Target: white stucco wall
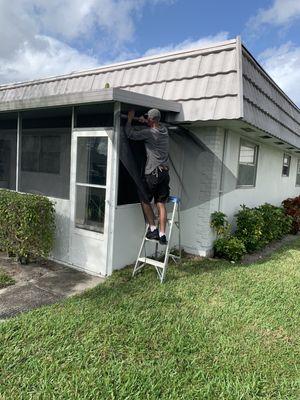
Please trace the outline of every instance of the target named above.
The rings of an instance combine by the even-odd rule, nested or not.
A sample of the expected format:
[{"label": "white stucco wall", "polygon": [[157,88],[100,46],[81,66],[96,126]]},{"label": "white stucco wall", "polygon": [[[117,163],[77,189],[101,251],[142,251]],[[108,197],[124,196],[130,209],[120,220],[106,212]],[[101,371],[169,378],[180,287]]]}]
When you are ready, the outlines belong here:
[{"label": "white stucco wall", "polygon": [[[171,185],[171,194],[179,196],[182,200],[181,207],[181,227],[182,245],[186,252],[205,256],[211,253],[213,234],[210,228],[210,215],[218,206],[218,198],[220,183],[221,160],[223,145],[223,129],[212,127],[194,127],[189,128],[194,136],[192,139],[188,132],[181,135],[172,134],[170,142]],[[176,243],[177,236],[175,234],[174,243]]]},{"label": "white stucco wall", "polygon": [[119,206],[115,209],[115,222],[113,243],[113,251],[112,270],[119,269],[127,265],[132,263],[136,260],[138,252],[143,236],[145,229],[144,218],[139,204],[131,204],[127,205]]},{"label": "white stucco wall", "polygon": [[[238,173],[238,162],[240,138],[244,136],[229,130],[225,161],[227,172],[224,183],[224,195],[221,202],[221,210],[228,215],[229,219],[233,219],[234,214],[239,210],[241,204],[252,207],[268,202],[274,205],[280,205],[283,200],[289,197],[294,197],[300,194],[300,187],[296,185],[296,179],[297,157],[291,154],[291,161],[289,177],[282,177],[283,156],[284,150],[264,143],[254,142],[259,145],[258,159],[256,181],[256,186],[248,188],[238,188],[234,189],[234,182],[230,179],[230,171],[236,178]],[[249,141],[249,138],[244,138]]]},{"label": "white stucco wall", "polygon": [[71,205],[70,204],[70,200],[59,199],[55,198],[50,198],[50,200],[54,202],[55,206],[56,214],[55,218],[56,225],[55,242],[51,257],[56,260],[62,262],[66,263],[70,263],[70,250],[69,246],[70,238],[70,221],[71,217],[70,212]]}]

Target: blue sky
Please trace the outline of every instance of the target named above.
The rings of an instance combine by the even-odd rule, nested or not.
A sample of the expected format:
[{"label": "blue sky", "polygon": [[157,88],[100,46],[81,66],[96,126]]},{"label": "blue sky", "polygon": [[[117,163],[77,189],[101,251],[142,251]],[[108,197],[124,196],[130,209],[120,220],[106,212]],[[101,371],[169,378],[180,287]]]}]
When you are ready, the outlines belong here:
[{"label": "blue sky", "polygon": [[188,48],[199,47],[241,35],[243,43],[274,79],[299,106],[300,102],[300,0],[254,0],[250,1],[222,0],[199,1],[193,0],[0,0],[0,83],[21,81],[65,73],[95,67],[112,62],[131,59],[153,54]]}]

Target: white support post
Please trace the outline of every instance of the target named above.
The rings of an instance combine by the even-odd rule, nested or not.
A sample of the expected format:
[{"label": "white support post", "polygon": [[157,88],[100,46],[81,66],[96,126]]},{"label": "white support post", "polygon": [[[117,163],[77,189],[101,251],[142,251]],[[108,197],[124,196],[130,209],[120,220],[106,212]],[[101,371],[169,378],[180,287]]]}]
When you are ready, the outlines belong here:
[{"label": "white support post", "polygon": [[114,107],[114,126],[113,137],[111,138],[112,144],[112,151],[111,160],[107,160],[111,165],[111,174],[109,202],[109,224],[107,246],[107,275],[111,275],[113,268],[114,237],[115,225],[115,217],[117,205],[118,191],[118,184],[119,162],[119,153],[120,133],[121,125],[120,127],[121,106],[121,102],[115,102]]},{"label": "white support post", "polygon": [[20,113],[18,113],[17,120],[17,131],[16,158],[16,191],[19,192],[20,190],[20,179],[21,161],[21,125],[22,125],[21,121],[21,117]]}]

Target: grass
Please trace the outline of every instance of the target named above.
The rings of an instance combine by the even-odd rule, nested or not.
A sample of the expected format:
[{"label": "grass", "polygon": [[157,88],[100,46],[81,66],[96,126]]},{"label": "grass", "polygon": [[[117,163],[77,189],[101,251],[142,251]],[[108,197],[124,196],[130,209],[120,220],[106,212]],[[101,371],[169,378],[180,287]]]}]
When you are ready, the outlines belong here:
[{"label": "grass", "polygon": [[16,282],[13,279],[6,274],[0,269],[0,289],[1,289],[14,284]]},{"label": "grass", "polygon": [[166,284],[160,285],[152,269],[146,270],[135,279],[131,279],[131,268],[116,273],[103,284],[92,290],[59,304],[34,311],[0,324],[0,399],[81,399],[128,399],[132,400],[161,399],[208,399],[217,400],[279,399],[300,400],[300,240],[298,239],[265,261],[248,266],[207,260],[199,262],[188,261],[181,267],[171,266],[168,272]]}]

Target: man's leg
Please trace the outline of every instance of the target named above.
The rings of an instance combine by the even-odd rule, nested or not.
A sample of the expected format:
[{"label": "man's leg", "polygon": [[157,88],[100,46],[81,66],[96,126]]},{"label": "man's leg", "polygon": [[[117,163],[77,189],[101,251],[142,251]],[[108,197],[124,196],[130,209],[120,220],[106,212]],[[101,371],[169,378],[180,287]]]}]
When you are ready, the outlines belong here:
[{"label": "man's leg", "polygon": [[166,206],[165,204],[168,199],[170,191],[169,184],[170,180],[168,171],[160,171],[159,176],[159,182],[154,196],[156,205],[158,210],[159,218],[159,240],[160,244],[166,245],[168,243],[166,239],[166,235],[167,213]]},{"label": "man's leg", "polygon": [[148,223],[150,227],[153,226],[151,227],[155,226],[155,218],[153,210],[151,204],[143,202],[141,202],[142,207]]},{"label": "man's leg", "polygon": [[165,234],[166,230],[167,217],[167,213],[165,203],[159,202],[158,202],[156,204],[158,210],[159,218],[159,227],[160,235]]}]

